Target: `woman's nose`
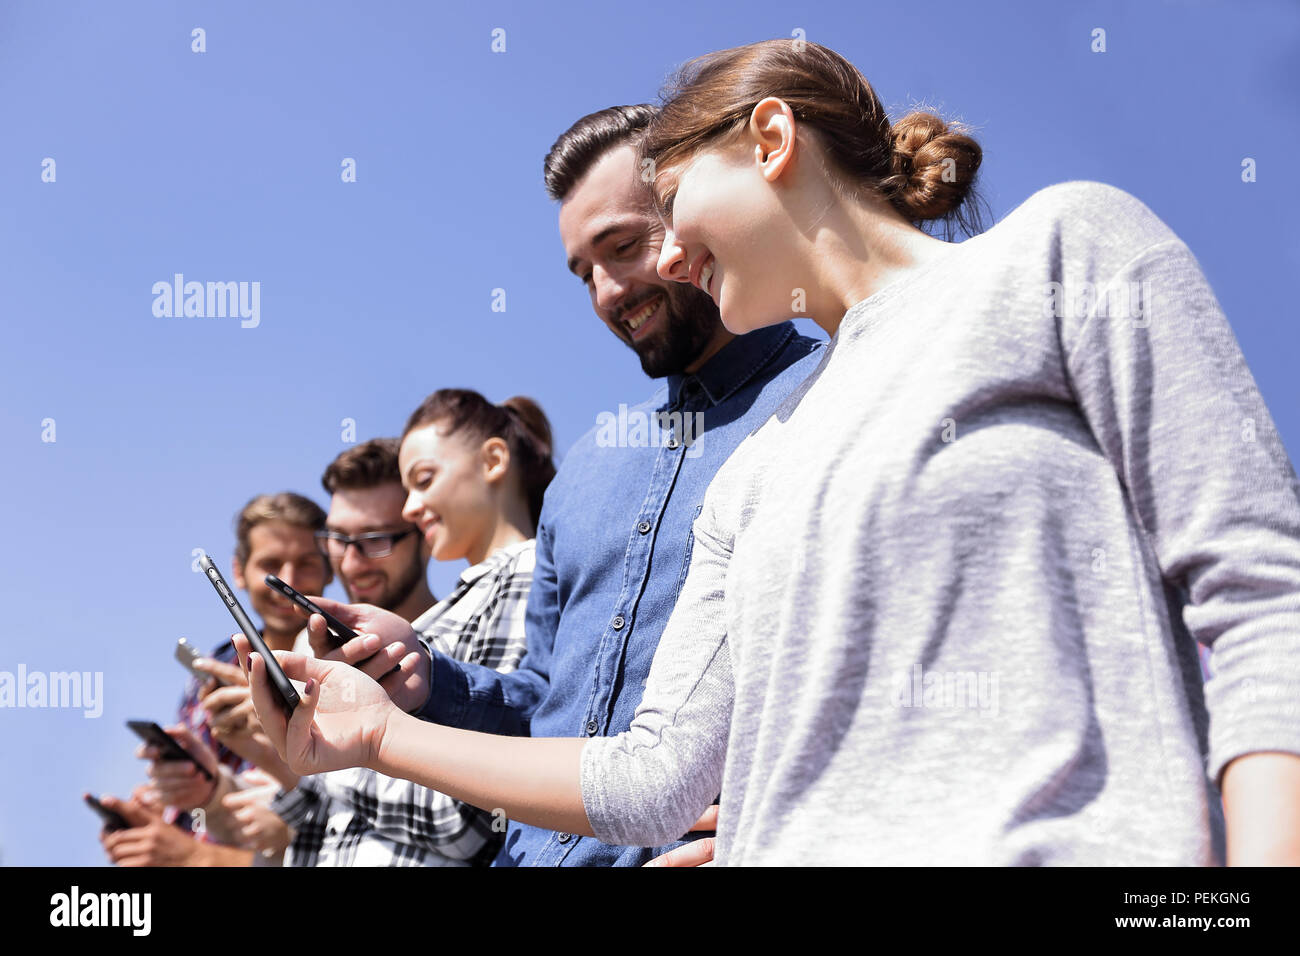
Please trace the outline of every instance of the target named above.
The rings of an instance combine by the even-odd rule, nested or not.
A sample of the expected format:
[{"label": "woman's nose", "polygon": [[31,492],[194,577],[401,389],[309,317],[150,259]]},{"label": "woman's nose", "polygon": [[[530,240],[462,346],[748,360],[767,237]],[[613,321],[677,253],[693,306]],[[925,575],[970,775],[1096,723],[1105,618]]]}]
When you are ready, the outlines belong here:
[{"label": "woman's nose", "polygon": [[661,278],[682,282],[690,282],[684,247],[680,244],[673,232],[669,228],[665,233],[657,265],[657,271]]}]

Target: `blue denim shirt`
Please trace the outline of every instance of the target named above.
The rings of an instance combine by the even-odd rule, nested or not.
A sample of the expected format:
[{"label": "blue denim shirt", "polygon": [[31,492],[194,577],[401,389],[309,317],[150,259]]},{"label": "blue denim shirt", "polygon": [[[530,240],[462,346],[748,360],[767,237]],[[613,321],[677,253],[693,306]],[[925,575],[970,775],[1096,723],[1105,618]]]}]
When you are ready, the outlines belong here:
[{"label": "blue denim shirt", "polygon": [[[790,322],[738,336],[693,375],[671,375],[645,403],[600,413],[596,427],[574,444],[547,492],[537,534],[536,567],[527,607],[527,652],[518,670],[508,673],[459,662],[432,650],[432,693],[420,717],[446,725],[487,732],[544,737],[615,735],[628,729],[641,698],[654,654],[686,575],[693,542],[692,528],[713,475],[739,444],[811,373],[823,354],[823,344],[799,334]],[[497,865],[641,865],[667,848],[610,847],[592,838],[544,830],[511,821]]]}]

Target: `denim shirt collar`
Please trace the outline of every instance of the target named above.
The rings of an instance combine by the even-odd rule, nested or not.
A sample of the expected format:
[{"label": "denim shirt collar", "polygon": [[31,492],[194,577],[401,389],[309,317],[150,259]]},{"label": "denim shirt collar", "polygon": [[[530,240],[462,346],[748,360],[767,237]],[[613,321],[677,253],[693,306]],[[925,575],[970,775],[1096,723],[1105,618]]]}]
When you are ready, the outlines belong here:
[{"label": "denim shirt collar", "polygon": [[683,388],[690,380],[698,382],[710,406],[719,404],[744,385],[776,356],[798,334],[792,322],[786,321],[777,325],[761,328],[736,337],[693,374],[672,374],[667,377],[669,406],[679,405]]}]

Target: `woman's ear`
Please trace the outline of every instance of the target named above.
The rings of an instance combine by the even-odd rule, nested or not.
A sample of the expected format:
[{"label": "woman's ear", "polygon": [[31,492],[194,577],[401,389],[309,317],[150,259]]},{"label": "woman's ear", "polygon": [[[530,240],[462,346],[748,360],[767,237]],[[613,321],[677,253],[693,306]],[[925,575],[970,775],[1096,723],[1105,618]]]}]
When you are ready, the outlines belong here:
[{"label": "woman's ear", "polygon": [[774,182],[790,164],[795,147],[796,122],[789,105],[777,97],[766,97],[754,106],[747,130],[754,141],[754,158],[767,182]]},{"label": "woman's ear", "polygon": [[484,469],[484,477],[487,483],[494,484],[503,480],[509,470],[510,462],[510,451],[508,443],[500,437],[493,437],[486,440],[481,447],[480,453]]}]

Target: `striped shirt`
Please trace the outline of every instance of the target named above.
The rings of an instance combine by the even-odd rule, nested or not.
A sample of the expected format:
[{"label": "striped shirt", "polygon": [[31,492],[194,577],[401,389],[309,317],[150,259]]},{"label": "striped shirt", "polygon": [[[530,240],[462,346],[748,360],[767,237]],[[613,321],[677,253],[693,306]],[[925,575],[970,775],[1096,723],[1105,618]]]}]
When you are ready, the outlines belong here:
[{"label": "striped shirt", "polygon": [[[489,863],[500,847],[507,821],[419,785],[357,767],[302,778],[295,790],[278,794],[271,807],[296,831],[284,862],[291,866],[463,866]],[[516,668],[525,651],[525,609],[534,569],[535,539],[530,539],[497,550],[483,561],[463,571],[453,592],[411,623],[423,644],[459,660],[507,672]]]}]

